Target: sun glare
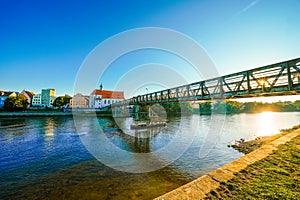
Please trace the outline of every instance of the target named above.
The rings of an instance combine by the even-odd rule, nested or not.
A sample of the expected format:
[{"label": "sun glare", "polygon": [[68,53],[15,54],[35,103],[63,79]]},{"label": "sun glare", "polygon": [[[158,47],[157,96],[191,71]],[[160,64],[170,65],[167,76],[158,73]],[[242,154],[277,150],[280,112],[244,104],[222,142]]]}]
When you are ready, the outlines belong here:
[{"label": "sun glare", "polygon": [[257,117],[257,131],[256,136],[268,136],[273,135],[278,133],[278,130],[275,128],[272,127],[277,127],[273,124],[275,123],[274,118],[274,113],[272,112],[267,111],[265,112],[259,113]]},{"label": "sun glare", "polygon": [[266,81],[262,79],[263,80],[259,80],[259,82],[260,86],[264,86],[266,83]]},{"label": "sun glare", "polygon": [[244,102],[258,102],[269,103],[282,101],[281,102],[287,101],[291,101],[293,102],[297,100],[300,100],[300,95],[291,95],[287,96],[278,96],[262,97],[256,97],[246,98],[236,99],[232,99],[233,101]]}]

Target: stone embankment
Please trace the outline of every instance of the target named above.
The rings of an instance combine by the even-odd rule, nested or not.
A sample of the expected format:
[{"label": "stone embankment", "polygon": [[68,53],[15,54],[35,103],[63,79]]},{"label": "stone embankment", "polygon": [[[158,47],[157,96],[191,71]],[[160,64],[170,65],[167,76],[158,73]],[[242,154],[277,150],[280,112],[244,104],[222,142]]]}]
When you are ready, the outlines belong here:
[{"label": "stone embankment", "polygon": [[[212,195],[212,193],[217,193],[219,187],[234,178],[239,172],[243,171],[251,165],[258,162],[267,157],[274,151],[278,149],[280,145],[284,144],[290,141],[294,138],[300,135],[300,129],[292,131],[273,141],[268,143],[257,149],[228,164],[225,165],[195,180],[172,191],[161,196],[156,198],[155,200],[195,199],[203,199],[209,197],[209,199],[213,198],[217,199],[221,197],[219,195]],[[245,182],[246,185],[247,180],[242,180],[238,179],[239,182]],[[250,173],[256,173],[255,172],[248,172]],[[279,152],[279,157],[281,155]],[[228,189],[226,189],[228,193]]]}]

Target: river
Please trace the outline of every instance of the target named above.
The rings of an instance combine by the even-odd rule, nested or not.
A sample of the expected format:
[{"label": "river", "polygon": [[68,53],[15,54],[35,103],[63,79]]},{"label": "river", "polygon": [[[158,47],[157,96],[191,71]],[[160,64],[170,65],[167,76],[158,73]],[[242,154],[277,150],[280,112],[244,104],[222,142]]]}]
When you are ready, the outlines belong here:
[{"label": "river", "polygon": [[[246,114],[203,116],[195,115],[169,118],[166,127],[157,128],[147,131],[131,131],[128,126],[132,122],[131,118],[118,119],[118,127],[113,118],[82,118],[80,122],[85,128],[86,135],[82,136],[76,128],[72,117],[46,117],[0,118],[0,199],[151,199],[178,187],[208,172],[234,160],[243,155],[226,145],[241,138],[252,139],[258,136],[277,134],[280,129],[290,128],[295,125],[300,124],[300,113],[265,112],[256,114]],[[129,152],[138,153],[147,153],[159,150],[168,144],[175,145],[176,150],[183,144],[188,144],[187,150],[183,152],[179,159],[160,169],[143,173],[130,173],[114,169],[103,164],[93,157],[86,147],[86,139],[89,135],[98,134],[93,126],[100,126],[103,131],[102,134],[113,144],[119,148]],[[107,153],[102,151],[101,157],[108,157],[112,160],[110,149],[106,149]],[[178,132],[183,134],[179,141],[172,143]],[[132,156],[127,156],[124,160],[137,159]]]}]

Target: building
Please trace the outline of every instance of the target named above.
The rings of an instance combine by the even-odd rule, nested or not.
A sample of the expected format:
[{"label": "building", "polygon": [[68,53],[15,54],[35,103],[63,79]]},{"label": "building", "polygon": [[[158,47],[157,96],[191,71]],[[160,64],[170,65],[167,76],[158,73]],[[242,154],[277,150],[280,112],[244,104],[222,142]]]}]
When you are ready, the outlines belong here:
[{"label": "building", "polygon": [[79,94],[74,95],[72,99],[70,99],[70,108],[88,108],[89,106],[89,96],[85,96],[79,93]]},{"label": "building", "polygon": [[56,98],[56,93],[55,89],[42,89],[41,93],[37,94],[34,95],[32,99],[32,103],[31,105],[35,107],[52,107],[52,104]]},{"label": "building", "polygon": [[124,100],[124,92],[122,91],[115,91],[103,90],[103,86],[101,83],[100,88],[100,90],[96,89],[90,94],[89,103],[89,107],[92,108],[103,108],[108,106],[114,103],[119,102]]},{"label": "building", "polygon": [[56,96],[56,90],[54,89],[42,89],[41,96],[41,105],[44,107],[51,107],[54,100],[55,100]]},{"label": "building", "polygon": [[10,92],[10,91],[8,92],[4,91],[0,91],[0,108],[3,108],[5,100],[9,97],[17,97],[18,93],[16,92]]},{"label": "building", "polygon": [[35,94],[34,93],[29,91],[23,90],[20,94],[24,95],[27,99],[28,105],[29,108],[32,104],[32,101]]},{"label": "building", "polygon": [[51,96],[50,99],[49,104],[45,106],[50,107],[54,106],[53,105],[54,100],[55,102],[56,96]]},{"label": "building", "polygon": [[35,107],[41,107],[42,106],[41,95],[42,94],[35,94],[32,99],[32,101],[31,105]]}]

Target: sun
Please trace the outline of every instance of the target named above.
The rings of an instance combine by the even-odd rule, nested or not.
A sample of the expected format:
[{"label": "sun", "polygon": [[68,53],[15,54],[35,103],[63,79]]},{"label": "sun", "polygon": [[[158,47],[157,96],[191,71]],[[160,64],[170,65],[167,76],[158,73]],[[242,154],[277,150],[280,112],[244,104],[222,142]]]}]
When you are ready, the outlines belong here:
[{"label": "sun", "polygon": [[256,125],[257,127],[257,131],[256,136],[270,136],[278,133],[278,131],[276,128],[272,128],[277,126],[275,124],[276,122],[274,120],[275,114],[274,112],[266,111],[265,112],[259,113],[257,117],[257,121]]}]

